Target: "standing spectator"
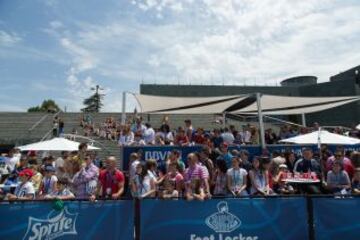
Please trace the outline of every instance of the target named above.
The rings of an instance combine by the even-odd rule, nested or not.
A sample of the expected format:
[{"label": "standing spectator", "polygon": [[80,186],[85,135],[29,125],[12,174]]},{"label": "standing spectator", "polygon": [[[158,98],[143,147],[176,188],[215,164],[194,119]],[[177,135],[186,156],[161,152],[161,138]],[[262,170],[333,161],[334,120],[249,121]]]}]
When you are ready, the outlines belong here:
[{"label": "standing spectator", "polygon": [[227,144],[227,145],[231,145],[233,144],[235,139],[233,135],[228,128],[226,128],[225,126],[224,131],[221,135],[223,139],[223,142]]},{"label": "standing spectator", "polygon": [[177,164],[177,170],[182,174],[184,173],[185,169],[185,164],[182,160],[180,154],[181,154],[178,150],[174,149],[169,155],[168,159],[167,160],[167,169],[169,165],[173,163]]},{"label": "standing spectator", "polygon": [[232,168],[228,169],[227,172],[227,186],[231,194],[235,197],[240,196],[244,196],[248,195],[246,191],[247,183],[247,176],[248,174],[246,170],[242,168],[240,168],[240,164],[241,160],[237,157],[236,156],[232,158]]},{"label": "standing spectator", "polygon": [[61,136],[64,134],[64,121],[63,120],[59,118],[59,121],[57,122],[59,122],[58,135]]},{"label": "standing spectator", "polygon": [[183,122],[185,123],[185,127],[184,128],[185,134],[189,140],[189,142],[192,142],[193,141],[192,138],[194,130],[192,124],[191,120],[189,119],[187,119]]},{"label": "standing spectator", "polygon": [[137,153],[131,153],[130,155],[129,172],[129,177],[130,179],[128,180],[132,181],[134,178],[136,174],[136,167],[140,162],[140,161],[139,157]]},{"label": "standing spectator", "polygon": [[346,194],[350,191],[351,187],[351,184],[350,179],[346,171],[343,170],[341,161],[335,160],[333,163],[332,169],[327,175],[327,187],[332,193],[337,194]]},{"label": "standing spectator", "polygon": [[260,141],[259,138],[259,134],[258,130],[255,126],[251,126],[250,129],[251,136],[250,141],[252,145],[258,145]]},{"label": "standing spectator", "polygon": [[65,160],[68,156],[68,153],[66,151],[62,151],[61,154],[62,155],[58,157],[55,161],[56,176],[60,178],[61,176],[62,178],[65,173],[65,169],[64,164],[65,166],[65,162],[64,158]]},{"label": "standing spectator", "polygon": [[177,169],[178,169],[178,164],[176,163],[171,163],[170,165],[169,163],[168,169],[165,180],[163,181],[173,182],[177,191],[179,196],[183,195],[181,194],[184,187],[183,184],[184,186],[183,179],[184,181],[183,175],[181,175]]},{"label": "standing spectator", "polygon": [[91,159],[90,156],[86,156],[84,164],[82,164],[80,170],[74,175],[73,180],[72,180],[76,198],[81,199],[86,199],[93,195],[96,190],[97,185],[97,181],[99,174],[99,169],[93,164]]},{"label": "standing spectator", "polygon": [[265,140],[266,144],[275,144],[277,140],[277,137],[275,133],[274,134],[271,128],[268,128],[265,132]]},{"label": "standing spectator", "polygon": [[186,193],[185,195],[187,200],[191,201],[192,200],[197,200],[201,201],[205,200],[206,196],[204,189],[204,188],[201,184],[201,180],[199,179],[192,179],[190,183],[189,182],[189,187],[187,188]]},{"label": "standing spectator", "polygon": [[222,143],[223,143],[223,139],[221,135],[221,133],[219,129],[214,129],[213,131],[213,135],[211,139],[211,140],[213,144],[214,148],[219,148]]},{"label": "standing spectator", "polygon": [[241,139],[242,144],[250,144],[251,142],[251,134],[249,130],[249,126],[245,125],[242,126],[242,130],[239,134]]},{"label": "standing spectator", "polygon": [[175,140],[175,144],[177,145],[184,146],[188,146],[190,143],[188,136],[186,134],[184,129],[180,127],[178,130]]},{"label": "standing spectator", "polygon": [[121,171],[116,168],[116,158],[113,156],[111,156],[107,158],[106,163],[106,169],[105,169],[101,171],[99,176],[100,188],[100,196],[103,198],[119,199],[123,193],[124,191],[125,179],[124,175]]},{"label": "standing spectator", "polygon": [[34,188],[36,195],[39,192],[41,183],[43,178],[42,174],[39,171],[39,166],[35,164],[31,164],[33,165],[29,165],[29,170],[30,168],[33,172],[33,175],[31,179],[32,184],[33,183]]},{"label": "standing spectator", "polygon": [[136,175],[131,185],[133,197],[140,198],[155,197],[156,189],[156,187],[154,179],[150,177],[146,168],[143,164],[139,163],[136,167]]},{"label": "standing spectator", "polygon": [[66,200],[75,199],[75,195],[71,192],[68,186],[69,184],[69,180],[66,178],[61,178],[57,181],[56,186],[56,191],[50,194],[45,196],[46,199],[57,199]]},{"label": "standing spectator", "polygon": [[188,155],[188,168],[186,169],[184,174],[185,182],[187,190],[192,186],[194,187],[194,185],[191,185],[192,181],[196,179],[200,181],[202,189],[204,189],[206,195],[210,193],[209,182],[208,183],[209,176],[208,171],[207,173],[206,168],[201,166],[198,162],[198,158],[195,153],[191,153],[189,154]]},{"label": "standing spectator", "polygon": [[163,192],[162,193],[162,198],[167,199],[178,198],[179,196],[179,194],[178,190],[176,190],[175,186],[175,182],[173,181],[166,180],[164,183],[164,188],[165,188]]},{"label": "standing spectator", "polygon": [[251,162],[249,160],[249,152],[246,150],[240,150],[239,154],[242,164],[242,168],[244,168],[248,173],[251,170],[252,166]]},{"label": "standing spectator", "polygon": [[220,145],[220,150],[219,154],[220,154],[217,159],[218,160],[222,159],[225,160],[226,163],[228,168],[230,168],[232,163],[232,157],[233,157],[231,153],[228,150],[228,144],[225,142]]},{"label": "standing spectator", "polygon": [[193,137],[193,139],[192,139],[195,144],[206,144],[206,139],[204,135],[204,129],[202,128],[197,128],[197,129]]},{"label": "standing spectator", "polygon": [[18,150],[14,149],[11,149],[9,152],[8,157],[6,159],[6,164],[9,168],[9,171],[12,172],[14,171],[16,167],[19,163],[20,162],[21,154],[16,151]]},{"label": "standing spectator", "polygon": [[58,116],[55,116],[53,120],[53,124],[52,122],[53,126],[52,131],[54,137],[58,137],[58,135],[59,121]]},{"label": "standing spectator", "polygon": [[46,165],[44,169],[44,176],[40,185],[39,190],[39,196],[44,196],[56,192],[56,184],[58,180],[57,176],[55,174],[55,168],[51,165]]},{"label": "standing spectator", "polygon": [[5,199],[8,199],[9,201],[20,200],[29,200],[34,199],[35,195],[35,190],[33,184],[30,180],[33,176],[33,172],[29,169],[25,169],[19,173],[20,182],[21,182],[16,188],[14,194],[7,194]]}]

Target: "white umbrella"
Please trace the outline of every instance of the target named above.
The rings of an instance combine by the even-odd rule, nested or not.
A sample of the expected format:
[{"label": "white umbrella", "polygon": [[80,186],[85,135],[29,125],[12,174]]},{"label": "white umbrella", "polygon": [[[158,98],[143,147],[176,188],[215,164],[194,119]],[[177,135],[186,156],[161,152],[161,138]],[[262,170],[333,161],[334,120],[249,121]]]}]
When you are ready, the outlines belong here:
[{"label": "white umbrella", "polygon": [[314,132],[286,139],[281,140],[280,142],[286,143],[305,144],[324,144],[343,145],[347,145],[360,144],[360,139],[358,139],[341,135],[337,134],[331,133],[325,130],[320,130]]},{"label": "white umbrella", "polygon": [[360,130],[360,125],[359,123],[356,127],[357,130]]},{"label": "white umbrella", "polygon": [[[63,138],[52,138],[54,139],[34,143],[22,146],[16,147],[18,148],[22,151],[32,151],[30,150],[37,151],[77,151],[80,143]],[[95,147],[90,145],[89,144],[87,150],[100,150],[100,148]]]}]

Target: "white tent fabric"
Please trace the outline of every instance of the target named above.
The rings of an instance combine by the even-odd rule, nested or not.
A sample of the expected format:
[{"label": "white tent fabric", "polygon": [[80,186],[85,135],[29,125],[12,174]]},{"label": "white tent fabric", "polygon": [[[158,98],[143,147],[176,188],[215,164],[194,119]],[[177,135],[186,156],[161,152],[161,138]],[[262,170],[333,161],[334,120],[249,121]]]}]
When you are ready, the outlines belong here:
[{"label": "white tent fabric", "polygon": [[[356,101],[360,100],[359,96],[335,97],[293,97],[283,96],[265,95],[261,95],[261,102],[262,110],[263,114],[272,115],[284,115],[299,114],[317,112],[336,107]],[[257,114],[257,106],[256,102],[244,108],[237,110],[231,113],[238,114]]]},{"label": "white tent fabric", "polygon": [[314,131],[314,132],[286,139],[281,140],[280,142],[286,143],[303,144],[324,144],[343,145],[347,145],[360,144],[360,139],[353,138],[337,134],[331,133],[325,130],[321,130],[319,131]]},{"label": "white tent fabric", "polygon": [[[52,138],[54,139],[34,143],[17,147],[18,148],[22,151],[73,151],[77,151],[80,143],[63,138]],[[99,150],[101,149],[90,145],[88,145],[88,150]]]},{"label": "white tent fabric", "polygon": [[168,97],[147,95],[135,94],[135,98],[137,99],[141,109],[142,113],[175,113],[198,114],[210,114],[221,113],[228,108],[248,97],[247,95],[224,96],[218,97]]},{"label": "white tent fabric", "polygon": [[[305,114],[317,112],[337,107],[354,102],[360,100],[358,99],[353,99],[349,100],[341,101],[335,103],[331,103],[306,107],[299,107],[291,109],[279,110],[270,110],[268,111],[264,110],[262,111],[264,115],[288,115]],[[241,112],[244,110],[238,110],[242,113],[240,114],[257,115],[257,112],[250,112],[252,113],[246,112]]]},{"label": "white tent fabric", "polygon": [[357,130],[360,130],[360,125],[359,123],[356,127]]}]

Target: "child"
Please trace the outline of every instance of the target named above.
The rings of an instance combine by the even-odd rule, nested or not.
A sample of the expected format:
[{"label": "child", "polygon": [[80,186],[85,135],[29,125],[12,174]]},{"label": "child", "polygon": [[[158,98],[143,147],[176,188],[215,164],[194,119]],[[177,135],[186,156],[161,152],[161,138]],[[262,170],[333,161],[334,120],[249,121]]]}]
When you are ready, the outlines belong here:
[{"label": "child", "polygon": [[283,180],[287,178],[287,176],[288,172],[289,172],[286,164],[280,164],[279,167],[279,171],[277,175],[276,175],[274,179],[274,183],[276,183],[277,188],[277,192],[281,194],[289,194],[294,193],[294,189],[292,186],[285,182]]},{"label": "child", "polygon": [[186,199],[191,201],[192,200],[198,200],[202,201],[204,200],[206,196],[203,188],[200,183],[200,179],[193,179],[189,184],[188,188],[187,186]]},{"label": "child", "polygon": [[179,173],[177,169],[178,169],[178,164],[176,163],[170,163],[168,167],[166,178],[167,181],[172,181],[174,184],[174,186],[177,191],[179,195],[182,195],[183,185],[183,176]]},{"label": "child", "polygon": [[177,198],[179,197],[179,193],[178,192],[175,188],[175,181],[167,180],[164,184],[164,188],[165,188],[162,194],[162,197],[165,199]]},{"label": "child", "polygon": [[55,173],[55,168],[51,165],[46,165],[44,169],[44,176],[42,181],[40,185],[39,196],[51,194],[54,192],[56,192],[56,183],[58,180],[58,178],[54,175]]},{"label": "child", "polygon": [[69,181],[67,178],[62,178],[57,181],[56,183],[56,187],[57,191],[52,193],[45,196],[46,199],[54,199],[54,198],[63,200],[74,199],[75,197],[75,195],[70,191],[68,187]]},{"label": "child", "polygon": [[35,195],[35,190],[33,184],[30,180],[33,176],[34,175],[33,171],[29,169],[26,169],[19,172],[19,177],[20,183],[16,188],[14,194],[12,194],[8,193],[5,198],[6,199],[10,201],[19,200],[29,200],[34,199]]}]

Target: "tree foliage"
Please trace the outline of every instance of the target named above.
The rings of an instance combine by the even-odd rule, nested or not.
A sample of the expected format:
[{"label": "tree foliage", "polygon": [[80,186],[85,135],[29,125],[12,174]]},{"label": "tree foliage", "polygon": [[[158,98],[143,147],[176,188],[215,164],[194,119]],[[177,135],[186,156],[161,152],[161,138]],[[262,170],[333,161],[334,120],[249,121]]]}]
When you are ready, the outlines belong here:
[{"label": "tree foliage", "polygon": [[56,104],[54,100],[50,99],[46,100],[44,100],[40,106],[37,106],[31,107],[26,111],[31,112],[48,112],[53,113],[57,112],[61,110],[57,104]]},{"label": "tree foliage", "polygon": [[102,102],[103,98],[104,95],[97,92],[96,92],[88,98],[84,99],[83,103],[85,106],[86,107],[81,110],[84,112],[99,112],[102,106],[103,106]]}]

